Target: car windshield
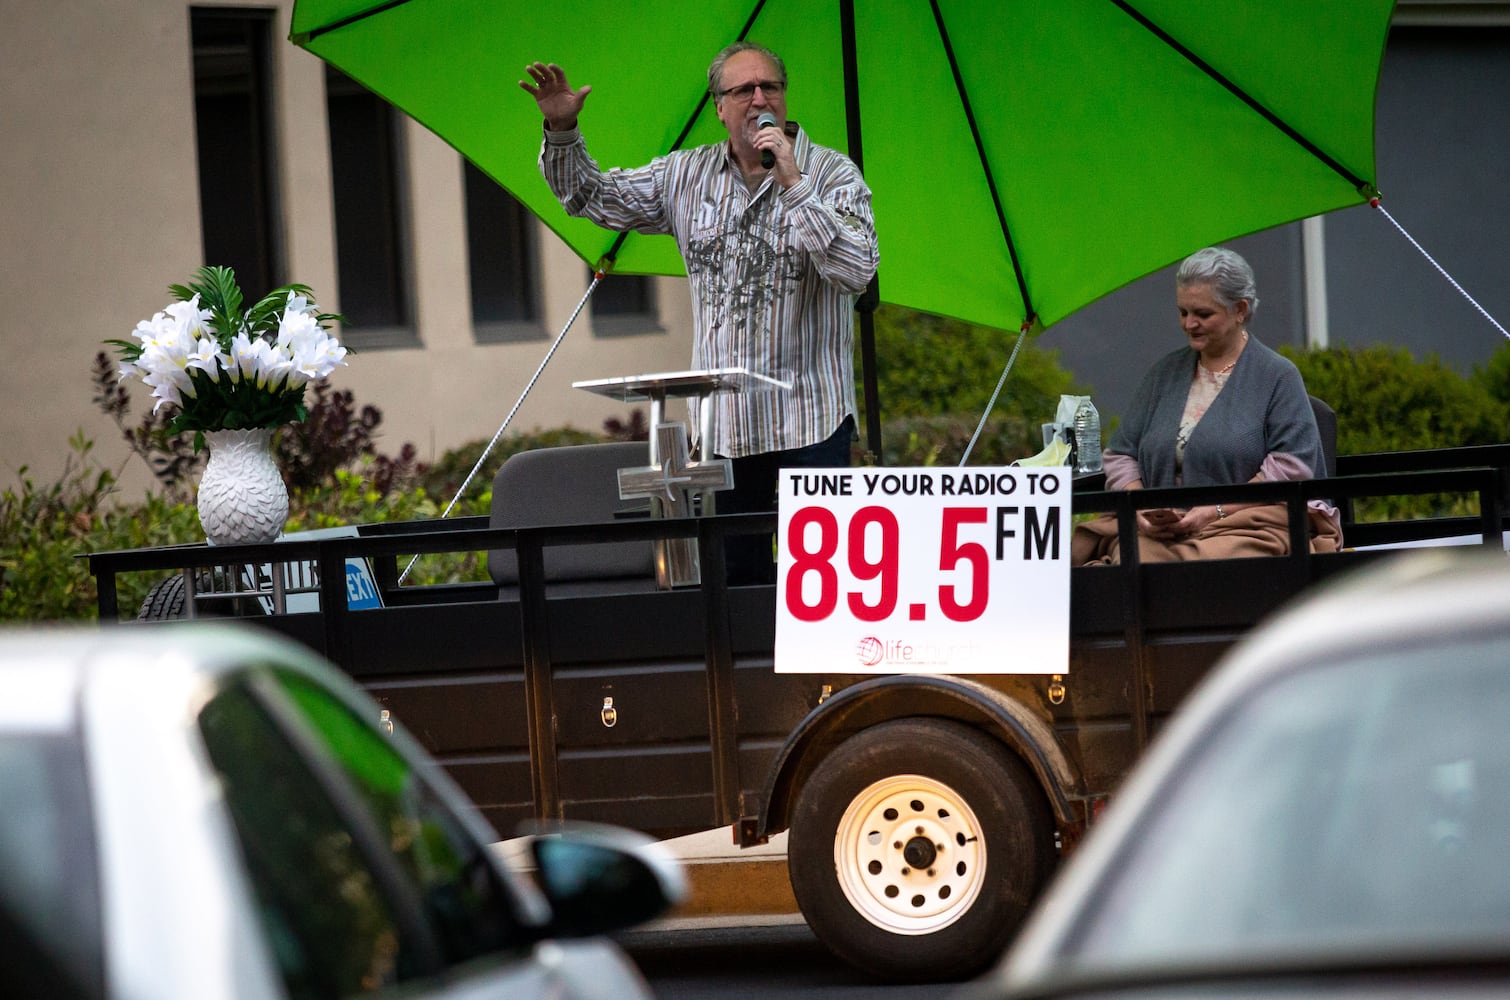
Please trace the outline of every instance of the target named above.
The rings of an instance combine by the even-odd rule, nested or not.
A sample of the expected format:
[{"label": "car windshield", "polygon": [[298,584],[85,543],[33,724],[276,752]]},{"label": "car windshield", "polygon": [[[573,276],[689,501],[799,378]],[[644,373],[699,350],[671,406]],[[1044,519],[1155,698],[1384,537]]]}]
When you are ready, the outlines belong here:
[{"label": "car windshield", "polygon": [[104,994],[97,868],[81,747],[71,735],[0,733],[0,915],[1,984],[12,989],[19,983],[50,984],[47,994],[94,997]]},{"label": "car windshield", "polygon": [[1290,672],[1248,698],[1212,729],[1134,832],[1065,950],[1077,963],[1163,963],[1395,949],[1504,941],[1510,931],[1510,638],[1466,636],[1360,653],[1347,660]]}]

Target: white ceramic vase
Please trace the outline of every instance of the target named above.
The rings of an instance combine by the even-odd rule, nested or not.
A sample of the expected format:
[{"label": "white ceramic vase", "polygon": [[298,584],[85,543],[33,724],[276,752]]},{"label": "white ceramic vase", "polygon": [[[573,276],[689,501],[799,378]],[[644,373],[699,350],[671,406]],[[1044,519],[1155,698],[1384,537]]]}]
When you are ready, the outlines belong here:
[{"label": "white ceramic vase", "polygon": [[272,427],[244,430],[223,430],[204,433],[210,455],[199,486],[197,505],[200,521],[210,544],[238,544],[271,542],[280,534],[288,517],[288,491],[271,453]]}]

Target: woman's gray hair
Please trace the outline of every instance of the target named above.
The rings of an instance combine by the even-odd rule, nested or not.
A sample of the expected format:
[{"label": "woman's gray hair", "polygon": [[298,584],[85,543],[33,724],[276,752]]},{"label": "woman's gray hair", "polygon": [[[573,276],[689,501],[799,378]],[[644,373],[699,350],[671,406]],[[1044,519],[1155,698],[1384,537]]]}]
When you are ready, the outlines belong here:
[{"label": "woman's gray hair", "polygon": [[1180,287],[1198,283],[1210,285],[1215,297],[1225,308],[1232,309],[1241,300],[1247,300],[1249,319],[1256,312],[1258,301],[1255,278],[1252,268],[1244,258],[1235,252],[1221,247],[1208,247],[1193,253],[1182,262],[1176,274],[1176,284]]},{"label": "woman's gray hair", "polygon": [[750,51],[756,52],[768,59],[775,67],[780,83],[787,84],[787,74],[783,60],[773,51],[757,43],[746,41],[739,41],[726,46],[715,58],[708,68],[708,80],[709,90],[717,102],[722,99],[722,73],[727,60],[739,52]]}]

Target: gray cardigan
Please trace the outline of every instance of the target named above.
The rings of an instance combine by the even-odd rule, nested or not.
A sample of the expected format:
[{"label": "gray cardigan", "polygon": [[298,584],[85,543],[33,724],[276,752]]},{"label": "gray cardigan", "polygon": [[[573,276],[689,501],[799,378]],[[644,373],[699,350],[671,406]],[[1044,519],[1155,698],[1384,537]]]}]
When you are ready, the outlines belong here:
[{"label": "gray cardigan", "polygon": [[[1249,342],[1220,393],[1191,434],[1185,449],[1181,481],[1185,486],[1221,485],[1250,481],[1270,453],[1293,456],[1306,466],[1312,476],[1324,467],[1319,433],[1300,372],[1293,363],[1265,346],[1250,334]],[[1136,458],[1145,488],[1176,486],[1175,442],[1199,354],[1187,345],[1165,355],[1149,370],[1111,440],[1107,451]]]}]

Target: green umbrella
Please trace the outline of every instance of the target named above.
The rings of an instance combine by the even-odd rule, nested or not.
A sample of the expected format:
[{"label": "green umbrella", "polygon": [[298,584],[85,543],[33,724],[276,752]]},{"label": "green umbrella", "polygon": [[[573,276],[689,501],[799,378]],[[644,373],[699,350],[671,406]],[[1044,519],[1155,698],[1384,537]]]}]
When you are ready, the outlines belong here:
[{"label": "green umbrella", "polygon": [[565,215],[537,173],[540,115],[516,84],[534,59],[562,64],[574,86],[594,85],[581,122],[591,152],[603,166],[640,166],[663,152],[725,137],[706,93],[706,66],[725,43],[745,37],[781,52],[789,71],[788,113],[819,143],[848,151],[871,185],[881,253],[880,299],[1005,330],[1049,326],[1083,305],[1204,245],[1364,201],[1374,193],[1373,107],[1393,0],[1240,0],[1222,4],[1175,0],[667,0],[635,4],[560,2],[528,6],[499,0],[297,0],[290,37],[428,126],[524,203],[591,265],[610,260],[618,273],[682,274],[682,263],[670,237],[617,236]]}]

